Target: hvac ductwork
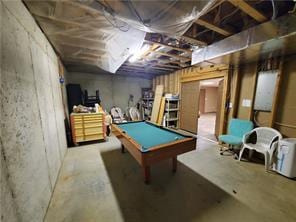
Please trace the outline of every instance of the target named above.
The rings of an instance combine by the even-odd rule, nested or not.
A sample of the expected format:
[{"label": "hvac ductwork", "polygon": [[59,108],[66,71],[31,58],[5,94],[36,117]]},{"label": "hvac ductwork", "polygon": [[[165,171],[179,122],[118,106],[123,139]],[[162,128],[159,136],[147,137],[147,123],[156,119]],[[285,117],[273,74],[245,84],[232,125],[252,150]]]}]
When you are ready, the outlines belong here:
[{"label": "hvac ductwork", "polygon": [[206,47],[194,50],[192,54],[192,65],[224,64],[239,64],[246,63],[275,56],[294,54],[296,51],[296,15],[290,14],[281,17],[277,19],[266,22],[220,41]]}]

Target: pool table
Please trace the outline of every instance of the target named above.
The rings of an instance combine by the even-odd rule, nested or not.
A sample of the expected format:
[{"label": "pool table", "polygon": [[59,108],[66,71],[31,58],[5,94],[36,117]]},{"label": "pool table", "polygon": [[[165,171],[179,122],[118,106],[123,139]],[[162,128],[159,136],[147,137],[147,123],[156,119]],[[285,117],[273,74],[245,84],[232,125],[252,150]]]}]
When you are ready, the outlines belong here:
[{"label": "pool table", "polygon": [[143,168],[145,182],[148,183],[150,182],[150,166],[155,163],[163,160],[171,158],[172,160],[173,172],[176,172],[177,168],[177,155],[194,150],[196,147],[196,137],[191,136],[183,134],[167,128],[152,123],[147,121],[137,121],[133,122],[129,122],[117,124],[113,124],[113,131],[117,138],[121,141],[122,146],[121,150],[123,154],[126,148],[130,153],[137,161]]}]

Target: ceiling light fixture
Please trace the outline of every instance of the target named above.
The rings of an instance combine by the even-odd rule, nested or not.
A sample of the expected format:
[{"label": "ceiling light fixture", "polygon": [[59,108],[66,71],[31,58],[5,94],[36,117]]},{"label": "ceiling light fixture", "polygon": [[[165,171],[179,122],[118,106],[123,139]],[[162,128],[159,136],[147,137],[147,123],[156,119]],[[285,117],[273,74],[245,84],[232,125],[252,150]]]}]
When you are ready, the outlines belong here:
[{"label": "ceiling light fixture", "polygon": [[140,50],[136,52],[129,58],[129,62],[131,63],[135,62],[141,58],[142,56],[143,55],[149,50],[150,46],[149,44],[146,44],[142,46]]},{"label": "ceiling light fixture", "polygon": [[203,82],[200,84],[205,85],[215,85],[215,82],[211,81],[207,82]]}]

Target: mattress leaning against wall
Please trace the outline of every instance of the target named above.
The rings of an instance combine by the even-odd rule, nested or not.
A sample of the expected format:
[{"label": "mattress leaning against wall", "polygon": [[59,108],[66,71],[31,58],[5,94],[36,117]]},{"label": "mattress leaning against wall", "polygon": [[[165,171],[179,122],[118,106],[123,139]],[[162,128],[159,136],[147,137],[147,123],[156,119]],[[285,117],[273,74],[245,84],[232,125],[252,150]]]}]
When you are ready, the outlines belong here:
[{"label": "mattress leaning against wall", "polygon": [[2,51],[1,60],[1,137],[2,147],[1,151],[6,169],[7,183],[13,197],[12,202],[0,203],[8,208],[15,208],[16,215],[2,211],[1,215],[5,221],[12,221],[16,218],[21,221],[42,221],[46,212],[66,149],[66,143],[64,125],[64,115],[60,87],[58,79],[58,65],[57,58],[51,46],[21,1],[1,1],[2,5],[1,15],[2,21]]}]

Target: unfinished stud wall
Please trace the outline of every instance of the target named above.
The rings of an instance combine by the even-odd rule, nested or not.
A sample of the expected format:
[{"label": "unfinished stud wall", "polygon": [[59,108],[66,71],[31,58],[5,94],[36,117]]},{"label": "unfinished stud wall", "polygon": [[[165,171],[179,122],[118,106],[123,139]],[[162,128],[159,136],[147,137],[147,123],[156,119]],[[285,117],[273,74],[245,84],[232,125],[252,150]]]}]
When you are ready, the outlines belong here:
[{"label": "unfinished stud wall", "polygon": [[3,22],[1,31],[2,37],[1,43],[2,47],[1,64],[1,137],[1,166],[5,169],[3,175],[1,174],[1,186],[7,191],[1,199],[1,220],[6,221],[29,221],[42,221],[45,215],[66,150],[66,144],[64,124],[64,113],[61,96],[61,90],[59,82],[59,75],[58,60],[51,46],[21,1],[2,1],[1,17]]},{"label": "unfinished stud wall", "polygon": [[251,119],[252,117],[252,105],[250,106],[245,106],[248,104],[243,104],[243,100],[250,100],[252,104],[255,89],[256,79],[257,66],[256,63],[246,65],[242,66],[241,67],[239,71],[239,75],[241,75],[241,80],[239,88],[240,90],[238,102],[238,110],[237,117],[241,119]]},{"label": "unfinished stud wall", "polygon": [[67,83],[72,83],[81,85],[82,90],[87,89],[89,95],[95,95],[95,91],[99,88],[103,108],[109,111],[114,106],[119,106],[124,112],[128,104],[129,95],[132,94],[134,97],[134,106],[138,102],[141,97],[141,88],[147,88],[151,87],[151,80],[140,78],[122,76],[107,74],[100,74],[78,73],[67,73]]},{"label": "unfinished stud wall", "polygon": [[285,59],[283,66],[282,76],[282,81],[280,85],[279,101],[276,110],[275,127],[284,135],[288,137],[296,137],[296,101],[295,97],[296,93],[296,55],[290,56]]},{"label": "unfinished stud wall", "polygon": [[[282,81],[279,87],[279,101],[275,111],[275,122],[274,127],[280,131],[284,136],[289,137],[296,137],[296,114],[295,116],[296,108],[295,96],[296,74],[296,63],[295,65],[296,56],[287,56],[284,60],[282,74]],[[248,107],[242,105],[242,99],[249,99],[253,103],[256,84],[256,71],[256,63],[252,63],[241,67],[238,73],[240,75],[239,94],[239,99],[235,105],[237,106],[237,118],[253,120],[253,115],[256,115],[256,118],[260,126],[269,126],[271,119],[271,112],[260,112],[253,113],[252,106]]]}]

